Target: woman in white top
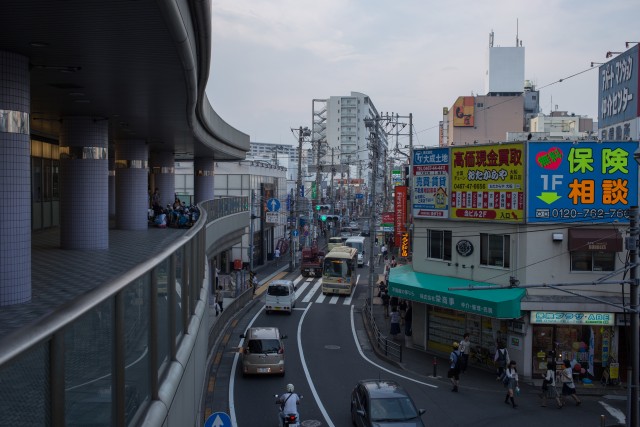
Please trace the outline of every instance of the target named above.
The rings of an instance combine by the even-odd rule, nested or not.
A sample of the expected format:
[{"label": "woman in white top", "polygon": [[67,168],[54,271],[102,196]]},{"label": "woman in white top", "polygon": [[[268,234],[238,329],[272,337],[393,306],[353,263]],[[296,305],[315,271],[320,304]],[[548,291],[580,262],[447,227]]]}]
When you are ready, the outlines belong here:
[{"label": "woman in white top", "polygon": [[573,379],[573,374],[570,362],[569,360],[564,360],[564,368],[561,374],[562,390],[562,396],[571,396],[574,400],[577,407],[581,404],[581,400],[577,397],[576,392],[576,388]]},{"label": "woman in white top", "polygon": [[546,407],[546,402],[547,398],[555,399],[557,403],[557,408],[562,408],[563,405],[557,392],[555,379],[556,375],[556,366],[554,362],[547,362],[547,369],[545,374],[543,374],[542,399],[541,406]]},{"label": "woman in white top", "polygon": [[509,400],[511,403],[513,408],[516,408],[518,406],[514,400],[514,391],[519,390],[518,383],[518,375],[516,367],[516,362],[512,360],[506,369],[504,374],[508,380],[505,385],[508,388],[504,403],[509,404]]}]

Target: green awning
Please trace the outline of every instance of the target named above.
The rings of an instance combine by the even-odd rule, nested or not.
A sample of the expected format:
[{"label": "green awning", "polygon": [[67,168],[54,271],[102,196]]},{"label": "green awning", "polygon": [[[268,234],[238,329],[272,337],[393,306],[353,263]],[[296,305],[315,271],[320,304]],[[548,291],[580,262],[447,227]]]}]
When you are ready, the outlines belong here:
[{"label": "green awning", "polygon": [[520,304],[521,300],[525,295],[525,290],[514,288],[510,289],[476,290],[471,291],[461,290],[448,290],[453,287],[484,286],[493,285],[485,282],[477,282],[466,279],[415,272],[410,264],[391,268],[389,279],[389,294],[401,298],[446,308],[499,319],[516,319],[521,317]]}]

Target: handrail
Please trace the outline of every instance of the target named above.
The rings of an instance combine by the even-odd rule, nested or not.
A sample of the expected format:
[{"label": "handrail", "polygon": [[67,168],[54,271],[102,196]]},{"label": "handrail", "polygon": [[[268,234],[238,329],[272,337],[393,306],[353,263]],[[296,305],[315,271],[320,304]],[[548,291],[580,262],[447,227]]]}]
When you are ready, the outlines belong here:
[{"label": "handrail", "polygon": [[385,356],[395,359],[402,363],[402,345],[393,341],[388,339],[380,330],[372,314],[370,300],[371,299],[367,298],[363,307],[364,312],[363,316],[365,320],[369,325],[372,331],[374,341],[378,349],[382,351]]}]

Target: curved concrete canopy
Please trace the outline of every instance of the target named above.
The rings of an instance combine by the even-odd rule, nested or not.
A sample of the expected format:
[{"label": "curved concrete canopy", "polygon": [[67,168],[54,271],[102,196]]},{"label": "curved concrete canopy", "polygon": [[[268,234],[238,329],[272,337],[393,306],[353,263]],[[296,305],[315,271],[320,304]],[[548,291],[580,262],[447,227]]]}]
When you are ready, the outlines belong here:
[{"label": "curved concrete canopy", "polygon": [[249,149],[249,136],[228,125],[215,113],[205,94],[211,55],[211,0],[3,0],[0,16],[0,49],[29,57],[31,89],[31,134],[58,139],[61,118],[68,116],[88,116],[109,121],[109,141],[132,139],[148,141],[151,151],[173,151],[177,160],[189,160],[196,156],[213,157],[218,160],[232,160],[243,158]]}]

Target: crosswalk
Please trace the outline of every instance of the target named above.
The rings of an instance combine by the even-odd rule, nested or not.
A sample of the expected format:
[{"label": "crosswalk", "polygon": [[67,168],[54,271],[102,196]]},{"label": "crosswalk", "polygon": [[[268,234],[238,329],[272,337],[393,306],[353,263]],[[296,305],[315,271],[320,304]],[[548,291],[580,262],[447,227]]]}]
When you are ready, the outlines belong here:
[{"label": "crosswalk", "polygon": [[[355,288],[351,295],[324,295],[321,288],[322,282],[322,278],[313,278],[315,277],[305,278],[301,275],[292,281],[296,287],[296,301],[299,303],[307,303],[311,302],[319,304],[332,304],[351,305],[355,292]],[[356,288],[360,278],[359,274],[356,279]]]}]

